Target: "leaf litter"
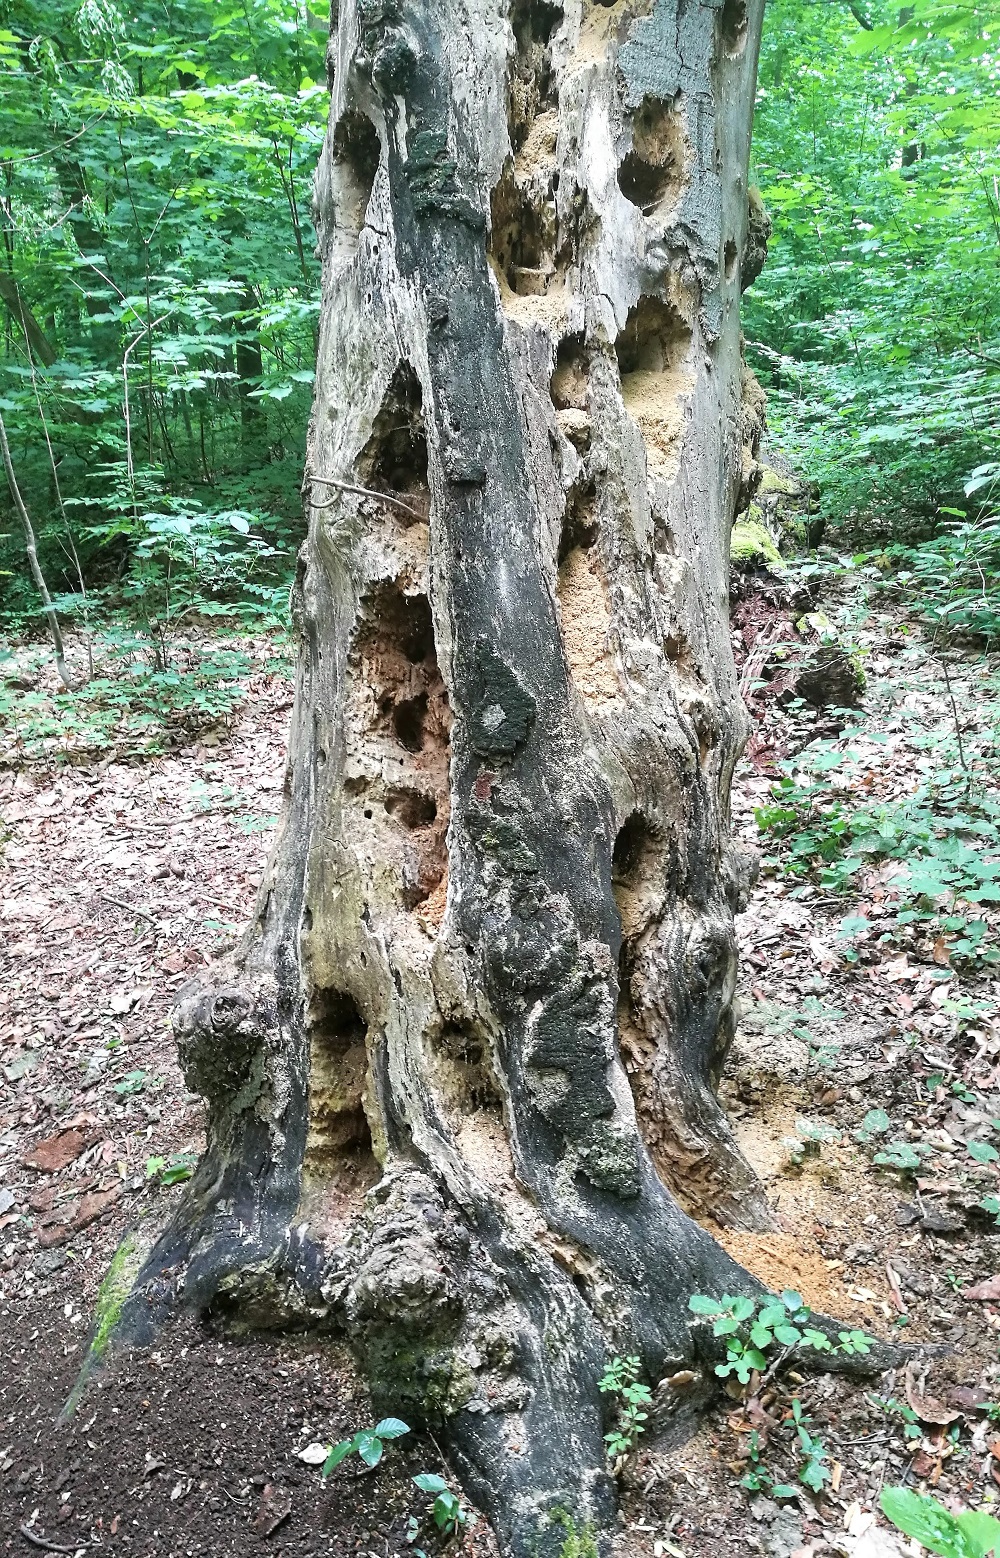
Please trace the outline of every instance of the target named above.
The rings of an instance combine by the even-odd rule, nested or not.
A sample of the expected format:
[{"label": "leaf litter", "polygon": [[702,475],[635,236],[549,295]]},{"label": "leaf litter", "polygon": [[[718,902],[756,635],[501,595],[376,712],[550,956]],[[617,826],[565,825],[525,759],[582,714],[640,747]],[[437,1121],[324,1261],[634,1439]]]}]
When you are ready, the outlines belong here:
[{"label": "leaf litter", "polygon": [[[233,1342],[184,1321],[151,1354],[125,1358],[74,1428],[51,1429],[78,1367],[97,1289],[121,1234],[146,1211],[159,1211],[202,1144],[202,1105],[183,1089],[166,1017],[184,980],[230,946],[251,913],[282,781],[289,685],[258,671],[250,702],[221,737],[145,757],[60,768],[32,765],[0,775],[4,825],[0,1090],[0,1315],[11,1362],[0,1383],[2,1497],[8,1533],[38,1510],[37,1530],[87,1543],[125,1534],[155,1551],[242,1553],[248,1530],[288,1551],[324,1550],[322,1530],[335,1534],[335,1552],[408,1552],[403,1535],[413,1504],[406,1474],[439,1462],[430,1448],[397,1453],[347,1497],[336,1477],[321,1494],[300,1451],[355,1433],[371,1410],[349,1358],[330,1344]],[[766,864],[739,924],[742,968],[741,1025],[722,1089],[741,1146],[764,1180],[778,1227],[770,1234],[716,1234],[773,1288],[791,1287],[853,1328],[946,1346],[920,1374],[901,1369],[863,1385],[834,1375],[795,1376],[794,1388],[833,1469],[824,1491],[785,1502],[742,1490],[751,1434],[765,1424],[776,1475],[793,1477],[787,1410],[791,1385],[779,1375],[737,1407],[711,1413],[683,1446],[657,1443],[656,1423],[623,1470],[624,1506],[615,1555],[894,1553],[903,1549],[876,1516],[881,1487],[904,1482],[972,1507],[1000,1485],[1000,1442],[988,1410],[1000,1396],[1000,1248],[995,1121],[1000,1120],[1000,1040],[991,949],[996,912],[988,895],[973,910],[988,926],[971,951],[953,951],[966,934],[935,916],[908,922],[897,863],[871,849],[837,881],[794,853],[794,835],[761,834],[755,814],[771,805],[788,757],[829,761],[842,748],[856,754],[832,787],[840,804],[900,806],[927,784],[926,754],[947,737],[948,700],[918,631],[862,611],[846,589],[826,610],[858,618],[868,680],[864,709],[844,714],[752,693],[757,726],[733,796],[736,826],[747,843],[764,844]],[[967,750],[980,762],[996,727],[996,709],[983,694],[983,656],[954,654],[950,672]],[[482,1525],[464,1538],[468,1552],[493,1550]]]}]

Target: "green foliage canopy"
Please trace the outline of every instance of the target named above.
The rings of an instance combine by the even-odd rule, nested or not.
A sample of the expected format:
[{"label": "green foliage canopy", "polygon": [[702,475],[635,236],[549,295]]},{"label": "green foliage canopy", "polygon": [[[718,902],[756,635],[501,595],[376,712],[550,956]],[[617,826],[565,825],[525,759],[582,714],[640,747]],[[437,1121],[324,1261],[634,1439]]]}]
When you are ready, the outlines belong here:
[{"label": "green foliage canopy", "polygon": [[[0,315],[0,399],[25,495],[40,524],[42,545],[58,589],[80,591],[82,574],[120,572],[156,522],[184,510],[252,511],[258,540],[289,542],[300,511],[298,493],[315,345],[319,277],[308,220],[309,186],[324,131],[326,22],[296,0],[178,0],[123,9],[109,0],[0,0]],[[132,527],[116,524],[124,486]],[[18,569],[13,537],[0,562]]]},{"label": "green foliage canopy", "polygon": [[964,478],[985,460],[995,459],[1000,409],[1000,4],[918,0],[903,7],[888,0],[768,0],[754,144],[755,177],[776,225],[767,268],[746,297],[746,332],[755,366],[769,392],[771,425],[778,443],[819,483],[825,517],[851,527],[862,517],[903,538],[929,529],[941,506],[962,501]]}]

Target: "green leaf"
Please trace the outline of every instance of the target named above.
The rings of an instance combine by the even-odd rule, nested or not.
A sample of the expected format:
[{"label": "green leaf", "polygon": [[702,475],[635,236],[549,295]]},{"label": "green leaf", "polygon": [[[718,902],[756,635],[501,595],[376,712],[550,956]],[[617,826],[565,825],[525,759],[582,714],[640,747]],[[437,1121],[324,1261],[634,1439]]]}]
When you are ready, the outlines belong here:
[{"label": "green leaf", "polygon": [[407,1434],[410,1430],[408,1425],[398,1418],[388,1417],[381,1420],[376,1426],[374,1431],[377,1436],[384,1440],[392,1440]]},{"label": "green leaf", "polygon": [[697,1314],[708,1316],[717,1315],[720,1311],[721,1307],[718,1300],[701,1294],[693,1294],[688,1301],[688,1306],[691,1311]]},{"label": "green leaf", "polygon": [[775,1327],[774,1335],[783,1346],[795,1346],[802,1340],[802,1333],[797,1327],[787,1324],[782,1324]]},{"label": "green leaf", "polygon": [[800,1477],[801,1482],[816,1492],[821,1492],[829,1478],[829,1472],[821,1461],[810,1459],[801,1470]]},{"label": "green leaf", "polygon": [[332,1448],[323,1464],[321,1474],[325,1478],[349,1455],[354,1447],[354,1440],[343,1440]]},{"label": "green leaf", "polygon": [[361,1433],[357,1438],[356,1451],[367,1466],[372,1467],[378,1464],[383,1455],[384,1448],[381,1438],[373,1431],[369,1430]]},{"label": "green leaf", "polygon": [[789,1313],[795,1313],[804,1308],[804,1302],[800,1293],[794,1290],[784,1290],[781,1295],[782,1302]]},{"label": "green leaf", "polygon": [[429,1494],[441,1494],[449,1491],[447,1483],[438,1474],[422,1473],[413,1476],[412,1480],[420,1490]]},{"label": "green leaf", "polygon": [[873,1160],[875,1164],[887,1166],[903,1170],[912,1170],[920,1167],[921,1159],[915,1148],[906,1142],[899,1141],[889,1144],[885,1151],[876,1153]]},{"label": "green leaf", "polygon": [[976,1161],[980,1163],[996,1162],[1000,1157],[998,1150],[988,1143],[980,1141],[970,1141],[966,1143],[969,1155]]},{"label": "green leaf", "polygon": [[892,1128],[892,1120],[886,1111],[881,1109],[874,1109],[867,1112],[860,1127],[860,1132],[867,1136],[878,1134],[883,1134]]},{"label": "green leaf", "polygon": [[996,1550],[1000,1551],[1000,1521],[990,1514],[980,1511],[966,1511],[957,1516],[957,1523],[976,1558],[986,1558],[986,1555]]},{"label": "green leaf", "polygon": [[[908,1489],[896,1487],[884,1489],[881,1496],[881,1506],[888,1519],[900,1530],[943,1558],[983,1558],[988,1550],[975,1535],[966,1536],[955,1517],[933,1498],[921,1496]],[[994,1541],[1000,1539],[1000,1523],[993,1521]]]}]

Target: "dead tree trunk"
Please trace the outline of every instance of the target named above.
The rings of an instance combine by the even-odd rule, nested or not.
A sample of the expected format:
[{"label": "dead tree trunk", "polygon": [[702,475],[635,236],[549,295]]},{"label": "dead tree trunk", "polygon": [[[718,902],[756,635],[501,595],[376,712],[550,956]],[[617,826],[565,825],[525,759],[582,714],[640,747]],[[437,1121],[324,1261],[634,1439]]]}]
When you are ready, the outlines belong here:
[{"label": "dead tree trunk", "polygon": [[133,1326],[178,1295],[247,1326],[309,1326],[346,1331],[381,1403],[442,1425],[457,1463],[512,1556],[557,1553],[566,1535],[559,1510],[604,1533],[613,1510],[597,1381],[610,1354],[638,1353],[653,1383],[691,1363],[690,1293],[754,1288],[705,1225],[763,1226],[768,1206],[732,1139],[714,1093],[733,1027],[733,912],[746,871],[728,835],[728,790],[746,727],[730,653],[726,588],[730,523],[752,484],[760,410],[740,363],[739,292],[748,225],[747,161],[763,0],[334,0],[331,126],[317,184],[325,297],[306,488],[311,523],[296,590],[301,652],[284,813],[253,930],[223,983],[189,993],[176,1018],[187,1078],[209,1101],[209,1151],[129,1303]]}]

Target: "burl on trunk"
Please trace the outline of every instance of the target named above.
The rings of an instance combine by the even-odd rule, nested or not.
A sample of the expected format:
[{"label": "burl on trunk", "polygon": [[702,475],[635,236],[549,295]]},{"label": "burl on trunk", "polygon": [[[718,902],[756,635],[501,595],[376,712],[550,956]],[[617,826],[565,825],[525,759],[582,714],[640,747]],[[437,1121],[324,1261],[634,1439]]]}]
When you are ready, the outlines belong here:
[{"label": "burl on trunk", "polygon": [[570,1521],[603,1544],[613,1508],[597,1382],[610,1355],[638,1354],[651,1383],[698,1363],[687,1296],[755,1287],[714,1241],[705,1225],[765,1226],[768,1205],[732,1139],[714,1093],[733,1027],[733,911],[746,873],[728,834],[728,785],[746,731],[728,641],[727,564],[730,523],[753,486],[761,402],[740,361],[740,272],[759,263],[746,182],[762,0],[333,0],[330,126],[315,192],[325,286],[295,616],[301,649],[284,813],[253,929],[223,976],[185,996],[176,1020],[187,1079],[209,1102],[209,1150],[128,1303],[133,1319],[182,1298],[248,1326],[307,1326],[347,1333],[382,1406],[439,1424],[468,1487],[485,1505],[508,1555],[559,1553]]}]

